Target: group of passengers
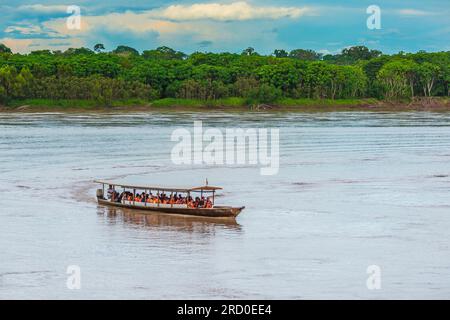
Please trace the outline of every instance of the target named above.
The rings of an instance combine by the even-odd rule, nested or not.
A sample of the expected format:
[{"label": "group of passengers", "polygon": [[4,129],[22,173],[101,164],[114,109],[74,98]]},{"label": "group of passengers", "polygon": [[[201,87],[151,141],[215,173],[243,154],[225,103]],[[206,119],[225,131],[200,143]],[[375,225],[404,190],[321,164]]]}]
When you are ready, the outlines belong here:
[{"label": "group of passengers", "polygon": [[212,208],[213,204],[210,198],[201,197],[197,197],[194,199],[191,197],[184,197],[180,194],[168,196],[164,193],[154,195],[150,192],[151,193],[142,192],[141,194],[125,191],[119,194],[118,192],[112,189],[108,189],[108,199],[114,202],[123,203],[124,201],[154,204],[179,205],[186,205],[190,208]]}]

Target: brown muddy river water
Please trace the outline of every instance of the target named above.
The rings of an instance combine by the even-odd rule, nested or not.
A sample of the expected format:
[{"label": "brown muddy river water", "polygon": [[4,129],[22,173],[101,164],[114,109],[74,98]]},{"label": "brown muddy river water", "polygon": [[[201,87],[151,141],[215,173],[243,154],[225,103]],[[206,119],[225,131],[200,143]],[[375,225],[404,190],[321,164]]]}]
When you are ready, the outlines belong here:
[{"label": "brown muddy river water", "polygon": [[[124,299],[203,299],[254,298],[258,299],[337,298],[450,298],[450,114],[418,113],[371,113],[350,112],[309,114],[279,113],[206,114],[196,113],[66,114],[0,114],[0,298],[51,299],[113,298]],[[280,170],[275,176],[262,176],[258,166],[200,166],[176,165],[171,160],[171,133],[178,128],[191,129],[195,120],[201,120],[206,128],[280,128]],[[161,215],[146,215],[127,210],[108,208],[96,205],[94,180],[99,178],[142,184],[199,186],[207,178],[211,184],[225,187],[216,203],[247,206],[235,222]],[[79,266],[81,289],[68,289],[68,266]],[[369,266],[378,266],[379,290],[367,286]]]}]

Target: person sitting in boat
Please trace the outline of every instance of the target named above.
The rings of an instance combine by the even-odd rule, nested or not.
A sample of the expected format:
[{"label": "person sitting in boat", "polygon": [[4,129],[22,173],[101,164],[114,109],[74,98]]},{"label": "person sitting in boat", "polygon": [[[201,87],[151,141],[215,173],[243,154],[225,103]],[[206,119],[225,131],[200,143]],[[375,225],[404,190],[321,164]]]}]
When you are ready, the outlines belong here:
[{"label": "person sitting in boat", "polygon": [[209,208],[207,209],[213,208],[213,204],[210,198],[207,198],[205,206],[205,208]]},{"label": "person sitting in boat", "polygon": [[113,196],[114,189],[112,185],[109,185],[107,192],[107,199],[112,199],[112,194]]},{"label": "person sitting in boat", "polygon": [[119,194],[119,193],[114,190],[113,190],[110,196],[109,195],[111,202],[118,202]]},{"label": "person sitting in boat", "polygon": [[202,196],[200,200],[199,201],[198,205],[200,208],[204,208],[205,206],[205,197]]},{"label": "person sitting in boat", "polygon": [[177,200],[176,203],[177,204],[182,205],[180,204],[185,204],[186,202],[186,200],[180,195]]}]

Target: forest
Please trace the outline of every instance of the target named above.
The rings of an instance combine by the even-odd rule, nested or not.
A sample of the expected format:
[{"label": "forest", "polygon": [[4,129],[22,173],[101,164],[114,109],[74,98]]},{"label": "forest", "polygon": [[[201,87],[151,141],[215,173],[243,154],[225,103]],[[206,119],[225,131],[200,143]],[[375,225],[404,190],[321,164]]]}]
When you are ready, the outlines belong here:
[{"label": "forest", "polygon": [[370,98],[393,101],[408,100],[424,97],[447,97],[450,93],[450,52],[427,52],[388,54],[362,46],[349,47],[334,55],[323,55],[312,50],[298,49],[289,51],[278,49],[270,55],[260,55],[252,48],[248,48],[239,53],[210,53],[196,52],[189,55],[167,47],[139,52],[133,48],[122,45],[107,53],[102,43],[91,48],[73,48],[63,51],[40,50],[25,54],[13,53],[6,45],[0,44],[0,103],[7,104],[13,101],[26,99],[77,100],[89,100],[108,107],[114,100],[137,99],[152,101],[165,98],[192,99],[203,101],[213,101],[226,98],[241,98],[246,104],[259,103],[275,103],[282,99],[349,99]]}]

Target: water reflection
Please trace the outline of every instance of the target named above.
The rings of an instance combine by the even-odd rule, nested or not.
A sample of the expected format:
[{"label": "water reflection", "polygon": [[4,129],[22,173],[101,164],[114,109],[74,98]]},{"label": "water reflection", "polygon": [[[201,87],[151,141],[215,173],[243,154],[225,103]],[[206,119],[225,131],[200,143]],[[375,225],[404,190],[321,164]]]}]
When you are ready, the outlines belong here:
[{"label": "water reflection", "polygon": [[145,211],[132,209],[97,206],[97,214],[102,217],[105,217],[108,224],[120,224],[129,225],[137,227],[172,229],[178,231],[201,233],[213,233],[218,229],[223,229],[240,232],[242,231],[242,226],[238,224],[235,218],[221,218],[199,217],[183,215],[173,215],[153,212],[149,213]]}]

